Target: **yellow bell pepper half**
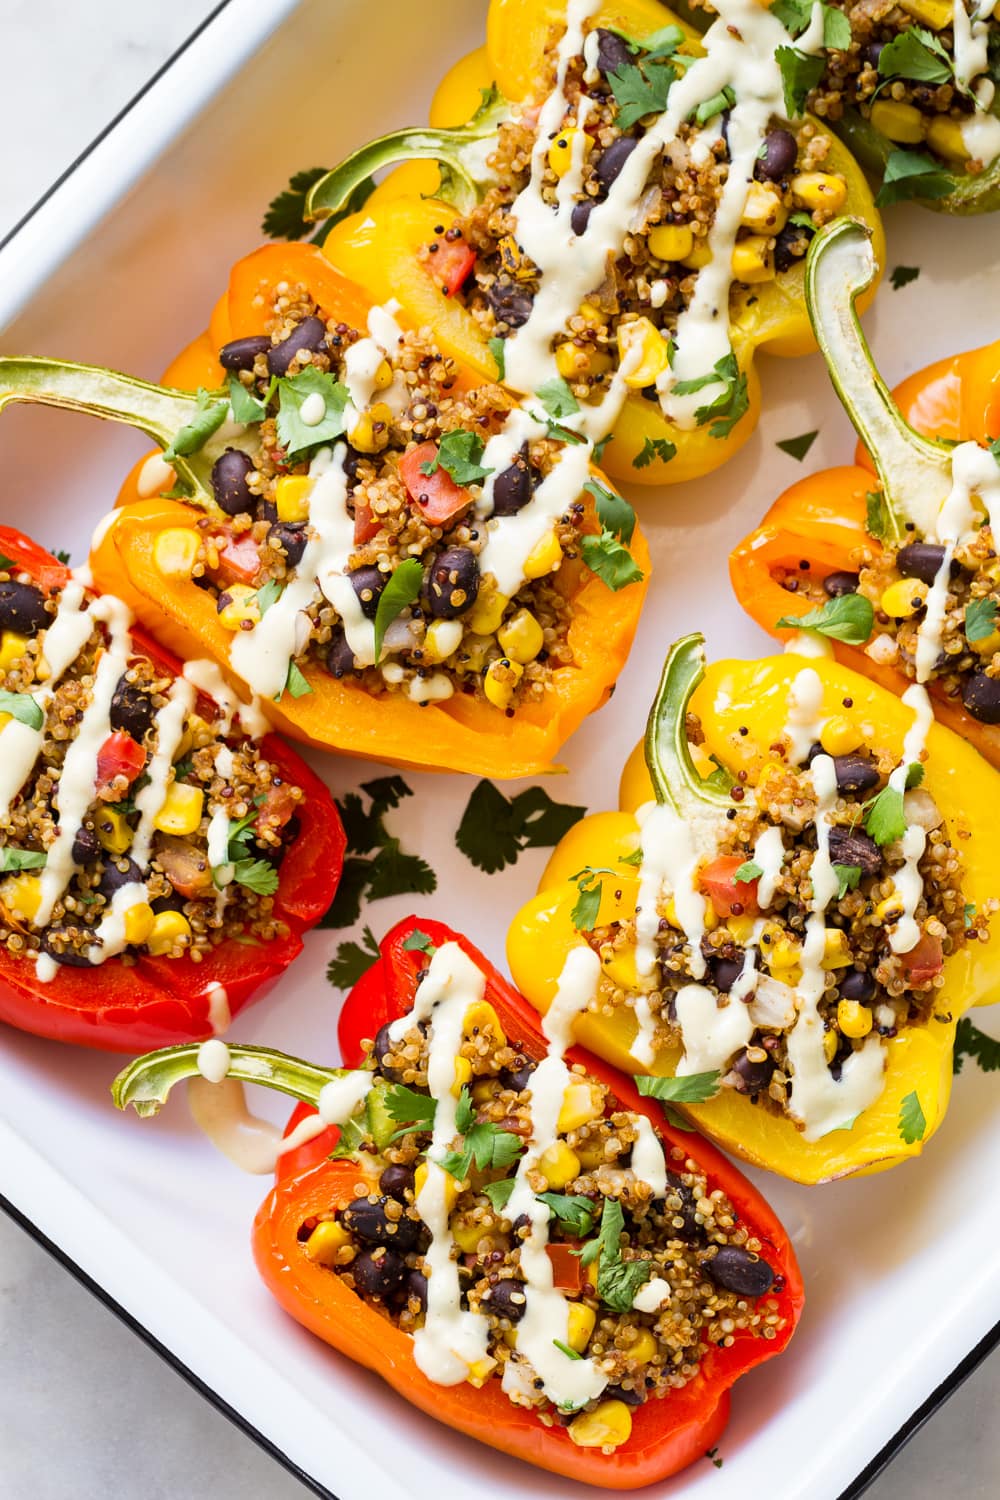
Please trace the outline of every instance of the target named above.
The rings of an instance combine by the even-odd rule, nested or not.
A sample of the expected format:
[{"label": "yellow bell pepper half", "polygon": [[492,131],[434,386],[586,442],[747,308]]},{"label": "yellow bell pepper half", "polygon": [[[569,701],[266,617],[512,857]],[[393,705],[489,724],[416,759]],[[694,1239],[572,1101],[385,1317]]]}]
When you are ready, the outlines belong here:
[{"label": "yellow bell pepper half", "polygon": [[[742,1159],[807,1184],[885,1169],[919,1153],[941,1121],[949,1100],[955,1030],[962,1013],[978,1002],[1000,995],[1000,938],[994,933],[989,942],[969,942],[944,960],[944,982],[927,1025],[910,1027],[886,1042],[885,1087],[880,1097],[847,1128],[808,1142],[788,1116],[778,1116],[729,1088],[704,1103],[677,1106],[705,1133]],[[636,810],[654,798],[653,785],[640,744],[625,765],[620,788],[620,811],[594,814],[576,825],[555,848],[536,895],[514,918],[508,937],[508,960],[515,984],[542,1013],[551,1003],[568,951],[585,941],[571,919],[580,888],[572,877],[588,867],[615,873],[602,881],[597,927],[634,918],[640,877],[634,863],[624,863],[641,845]],[[698,684],[687,706],[699,717],[706,740],[701,748],[734,775],[744,770],[752,786],[786,725],[789,688],[802,667],[814,666],[823,683],[822,715],[843,715],[846,697],[872,751],[888,750],[897,761],[913,714],[898,698],[830,658],[807,659],[787,654],[756,661],[725,660],[693,675]],[[1000,777],[968,744],[936,722],[928,731],[924,786],[931,793],[964,860],[964,898],[982,912],[998,893],[995,854],[988,831],[1000,794]],[[587,1011],[575,1026],[578,1041],[627,1073],[673,1076],[680,1049],[661,1052],[647,1069],[630,1054],[637,1027],[631,1011],[619,1008],[610,1016]],[[615,954],[601,982],[606,993],[636,981],[631,949]],[[902,1102],[915,1092],[927,1124],[921,1139],[906,1142],[899,1131]]]},{"label": "yellow bell pepper half", "polygon": [[[480,379],[497,379],[498,370],[480,323],[436,282],[419,253],[461,216],[454,202],[427,196],[442,191],[443,179],[434,160],[404,160],[378,186],[363,209],[332,226],[323,251],[340,271],[362,285],[376,301],[393,297],[402,305],[401,319],[414,327],[429,326],[439,347]],[[653,485],[674,484],[699,477],[720,467],[749,439],[759,419],[762,393],[754,365],[757,350],[788,356],[810,353],[815,346],[805,305],[803,261],[763,282],[734,289],[730,306],[733,350],[747,381],[748,409],[726,437],[711,437],[707,426],[683,431],[667,421],[658,406],[636,393],[628,397],[602,461],[606,471],[618,480]],[[512,104],[528,99],[539,88],[538,65],[551,33],[565,20],[565,0],[492,0],[488,14],[486,47],[467,55],[446,76],[435,95],[430,124],[437,130],[470,119],[494,86]],[[685,32],[682,50],[696,56],[703,51],[697,34],[656,0],[603,0],[593,22],[642,38],[675,23]],[[832,136],[824,169],[843,175],[847,185],[846,211],[870,225],[877,264],[884,265],[885,247],[880,218],[863,172],[842,142]],[[649,441],[670,443],[677,452],[667,462],[658,456],[637,469],[633,463]]]}]

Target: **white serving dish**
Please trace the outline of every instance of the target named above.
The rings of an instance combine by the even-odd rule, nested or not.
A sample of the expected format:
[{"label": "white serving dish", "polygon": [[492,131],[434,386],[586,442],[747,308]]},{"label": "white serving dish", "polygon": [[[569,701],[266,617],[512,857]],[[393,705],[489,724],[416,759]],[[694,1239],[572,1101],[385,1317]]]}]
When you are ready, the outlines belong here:
[{"label": "white serving dish", "polygon": [[[175,350],[203,327],[232,260],[256,243],[261,210],[292,170],[332,160],[368,136],[421,118],[444,65],[480,41],[485,4],[438,0],[430,26],[399,0],[383,0],[377,12],[359,0],[244,0],[227,5],[0,252],[0,322],[4,352],[47,352],[110,363],[154,378]],[[257,1281],[247,1246],[250,1223],[267,1184],[239,1175],[199,1137],[178,1099],[154,1123],[116,1116],[107,1094],[115,1059],[63,1048],[7,1031],[0,1041],[0,1191],[15,1213],[208,1393],[324,1495],[480,1499],[490,1486],[530,1500],[578,1495],[581,1488],[490,1452],[437,1426],[285,1318]],[[921,1161],[880,1177],[810,1191],[753,1173],[790,1226],[807,1277],[808,1307],[790,1353],[739,1384],[718,1470],[703,1462],[655,1492],[712,1499],[833,1500],[859,1494],[885,1457],[995,1341],[1000,1313],[1000,1200],[982,1187],[1000,1176],[996,1083],[967,1063],[946,1122]],[[657,571],[633,656],[611,704],[573,739],[554,795],[599,809],[608,805],[625,756],[640,733],[666,643],[696,625],[715,654],[752,654],[769,648],[729,595],[725,555],[781,489],[810,469],[847,460],[853,436],[817,361],[762,361],[767,410],[758,434],[730,466],[705,482],[638,496]],[[889,380],[998,332],[982,319],[1000,292],[995,218],[955,223],[907,207],[890,212],[890,264],[919,265],[922,276],[900,293],[886,287],[867,327]],[[2,518],[82,560],[89,534],[143,443],[132,433],[57,413],[17,408],[0,418],[0,456],[5,488]],[[472,781],[410,774],[415,796],[393,816],[393,827],[438,870],[439,892],[416,906],[455,924],[502,963],[506,919],[532,890],[546,857],[538,850],[493,879],[475,875],[452,842]],[[273,996],[238,1020],[232,1036],[333,1061],[338,994],[325,983],[325,965],[344,933],[319,932]],[[360,763],[314,756],[338,793],[374,772]],[[803,470],[774,444],[818,426],[821,431]],[[362,917],[380,933],[412,906],[402,898],[371,906]],[[280,1119],[281,1102],[266,1097],[259,1109]],[[1000,1033],[995,1011],[977,1018]]]}]

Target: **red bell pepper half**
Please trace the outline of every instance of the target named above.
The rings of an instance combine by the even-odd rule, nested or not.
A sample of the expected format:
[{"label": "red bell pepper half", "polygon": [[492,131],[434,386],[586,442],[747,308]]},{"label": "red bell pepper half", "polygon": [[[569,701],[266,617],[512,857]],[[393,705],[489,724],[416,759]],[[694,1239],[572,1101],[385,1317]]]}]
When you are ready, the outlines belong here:
[{"label": "red bell pepper half", "polygon": [[[262,742],[262,752],[286,781],[301,788],[306,797],[297,807],[301,828],[282,861],[273,912],[289,929],[286,937],[269,941],[227,939],[198,962],[189,957],[169,958],[143,954],[128,967],[114,957],[96,969],[61,966],[50,982],[39,980],[33,962],[0,945],[0,1021],[40,1036],[104,1050],[133,1053],[213,1034],[212,1017],[225,1005],[234,1017],[250,1000],[265,992],[302,950],[302,934],[325,913],[335,893],[342,868],[346,837],[329,790],[282,740],[269,734]],[[60,590],[69,579],[69,570],[19,531],[0,526],[0,553],[48,594]],[[138,627],[130,632],[137,652],[174,677],[181,673],[181,663]],[[200,712],[212,716],[207,697]]]},{"label": "red bell pepper half", "polygon": [[[575,1446],[563,1427],[544,1425],[534,1413],[512,1404],[494,1379],[477,1389],[468,1384],[446,1387],[430,1382],[414,1364],[411,1339],[363,1301],[336,1276],[304,1255],[298,1235],[304,1221],[354,1199],[362,1167],[350,1160],[327,1160],[339,1134],[334,1126],[279,1159],[276,1185],[258,1212],[253,1231],[253,1249],[260,1275],[287,1312],[338,1351],[376,1372],[405,1399],[446,1425],[539,1467],[611,1490],[636,1488],[659,1481],[705,1454],[718,1440],[729,1415],[730,1388],[741,1375],[781,1351],[790,1340],[804,1303],[800,1271],[786,1233],[765,1201],[733,1164],[699,1135],[673,1129],[655,1101],[639,1095],[632,1080],[578,1047],[567,1056],[608,1087],[624,1109],[647,1116],[667,1147],[680,1146],[707,1176],[710,1187],[724,1190],[742,1221],[764,1246],[763,1256],[777,1273],[773,1291],[784,1325],[772,1341],[740,1332],[730,1347],[709,1349],[695,1378],[684,1387],[634,1409],[632,1436],[611,1454]],[[547,1049],[537,1013],[469,942],[439,922],[409,918],[397,925],[381,943],[381,958],[353,989],[339,1019],[339,1040],[345,1064],[357,1067],[364,1059],[363,1040],[411,1008],[425,955],[405,948],[406,938],[418,927],[437,946],[456,940],[487,976],[486,996],[507,1032],[530,1055],[541,1058]],[[289,1131],[311,1110],[303,1104],[293,1113]]]}]

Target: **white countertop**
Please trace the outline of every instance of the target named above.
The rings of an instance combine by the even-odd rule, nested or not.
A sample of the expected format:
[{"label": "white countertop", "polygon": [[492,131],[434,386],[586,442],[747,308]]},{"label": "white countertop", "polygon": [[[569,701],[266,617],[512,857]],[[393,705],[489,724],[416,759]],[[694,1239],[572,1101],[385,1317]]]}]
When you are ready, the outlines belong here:
[{"label": "white countertop", "polygon": [[[308,1492],[209,1405],[15,1225],[0,1215],[0,1494],[7,1500],[130,1500],[141,1495],[144,1500],[295,1500]],[[129,0],[89,0],[82,6],[61,0],[0,0],[4,47],[4,102],[7,121],[19,121],[0,157],[0,239],[212,9],[216,0],[172,0],[165,6]],[[928,1500],[950,1490],[969,1500],[995,1497],[1000,1434],[993,1416],[1000,1398],[1000,1355],[994,1355],[912,1442],[868,1492],[872,1500]]]}]

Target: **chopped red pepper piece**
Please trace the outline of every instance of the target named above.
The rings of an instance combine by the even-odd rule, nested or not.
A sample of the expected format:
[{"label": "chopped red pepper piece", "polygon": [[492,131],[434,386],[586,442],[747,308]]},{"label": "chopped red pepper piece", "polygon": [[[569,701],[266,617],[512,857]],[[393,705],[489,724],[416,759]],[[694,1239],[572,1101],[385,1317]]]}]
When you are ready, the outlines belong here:
[{"label": "chopped red pepper piece", "polygon": [[759,914],[757,878],[745,881],[736,881],[735,874],[746,861],[737,856],[720,856],[707,865],[699,874],[699,883],[709,897],[717,916],[724,919],[734,915],[745,915],[755,917]]},{"label": "chopped red pepper piece", "polygon": [[214,571],[215,578],[224,587],[233,583],[253,584],[256,579],[261,567],[259,551],[255,542],[249,533],[237,538],[229,537],[219,549],[219,566]]},{"label": "chopped red pepper piece", "polygon": [[942,971],[944,963],[942,940],[925,932],[911,951],[899,955],[900,963],[914,984],[927,983]]},{"label": "chopped red pepper piece", "polygon": [[428,248],[427,265],[433,277],[447,296],[452,296],[460,289],[471,273],[476,263],[476,253],[463,238],[441,239]]},{"label": "chopped red pepper piece", "polygon": [[559,1290],[577,1293],[583,1288],[583,1273],[578,1255],[574,1254],[573,1248],[564,1243],[550,1242],[545,1248],[553,1269],[553,1284]]},{"label": "chopped red pepper piece", "polygon": [[371,540],[381,528],[381,524],[374,516],[370,506],[367,502],[355,502],[354,521],[354,546],[360,546]]},{"label": "chopped red pepper piece", "polygon": [[123,776],[130,787],[145,767],[146,753],[143,747],[125,731],[115,731],[105,741],[98,752],[95,784],[98,795],[109,789]]},{"label": "chopped red pepper piece", "polygon": [[432,474],[423,473],[425,465],[430,466],[438,457],[438,445],[431,440],[405,452],[399,463],[399,473],[414,504],[424,518],[432,524],[446,524],[462,513],[472,503],[468,491],[459,486],[443,467],[438,466]]}]

